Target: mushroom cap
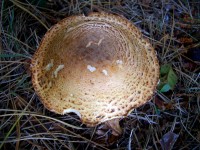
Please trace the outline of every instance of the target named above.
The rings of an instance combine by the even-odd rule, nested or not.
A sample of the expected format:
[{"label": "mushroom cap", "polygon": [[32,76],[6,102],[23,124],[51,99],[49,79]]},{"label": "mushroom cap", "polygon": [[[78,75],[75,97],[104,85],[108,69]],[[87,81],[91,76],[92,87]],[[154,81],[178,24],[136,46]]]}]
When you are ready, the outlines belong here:
[{"label": "mushroom cap", "polygon": [[46,33],[33,57],[31,65],[33,87],[39,96],[45,107],[49,110],[59,114],[63,114],[72,112],[77,114],[85,125],[93,126],[111,119],[127,116],[129,112],[147,102],[152,96],[157,85],[159,77],[159,66],[155,51],[149,41],[143,38],[139,30],[130,22],[125,18],[121,16],[100,12],[102,13],[92,13],[87,16],[81,15],[68,17],[59,22],[55,25]]}]

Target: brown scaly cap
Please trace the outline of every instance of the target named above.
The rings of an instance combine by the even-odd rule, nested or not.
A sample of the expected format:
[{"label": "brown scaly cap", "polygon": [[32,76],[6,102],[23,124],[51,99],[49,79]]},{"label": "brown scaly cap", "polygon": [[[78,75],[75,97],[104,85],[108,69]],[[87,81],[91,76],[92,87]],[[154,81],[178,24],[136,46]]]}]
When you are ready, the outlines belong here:
[{"label": "brown scaly cap", "polygon": [[45,35],[38,49],[33,57],[31,66],[32,76],[32,80],[34,88],[46,108],[56,113],[61,114],[72,112],[76,113],[86,125],[93,126],[111,119],[127,116],[130,111],[146,103],[152,96],[157,84],[159,77],[159,66],[155,51],[149,42],[143,38],[138,29],[131,23],[123,17],[111,14],[103,13],[92,13],[87,16],[83,15],[68,17],[54,25]]}]

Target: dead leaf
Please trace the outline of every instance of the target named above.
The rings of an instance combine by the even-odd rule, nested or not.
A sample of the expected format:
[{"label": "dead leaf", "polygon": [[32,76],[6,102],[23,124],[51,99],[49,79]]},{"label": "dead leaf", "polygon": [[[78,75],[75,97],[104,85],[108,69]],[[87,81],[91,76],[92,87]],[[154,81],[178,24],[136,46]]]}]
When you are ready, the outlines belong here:
[{"label": "dead leaf", "polygon": [[170,150],[174,147],[173,146],[177,139],[179,135],[176,134],[170,131],[164,135],[160,141],[161,146],[163,150]]},{"label": "dead leaf", "polygon": [[111,145],[119,139],[121,134],[122,134],[122,130],[119,124],[120,119],[114,119],[110,120],[102,124],[98,127],[97,128],[96,132],[95,141],[96,142],[103,145],[107,145],[107,146]]},{"label": "dead leaf", "polygon": [[180,43],[185,44],[192,44],[194,42],[192,38],[190,37],[182,37],[178,39],[180,42]]},{"label": "dead leaf", "polygon": [[170,102],[171,103],[167,103],[163,101],[157,96],[156,95],[155,102],[156,106],[161,110],[169,110],[174,109],[174,104]]},{"label": "dead leaf", "polygon": [[120,136],[122,134],[122,130],[119,124],[120,119],[118,118],[110,120],[105,123],[112,131],[112,134],[115,136]]}]

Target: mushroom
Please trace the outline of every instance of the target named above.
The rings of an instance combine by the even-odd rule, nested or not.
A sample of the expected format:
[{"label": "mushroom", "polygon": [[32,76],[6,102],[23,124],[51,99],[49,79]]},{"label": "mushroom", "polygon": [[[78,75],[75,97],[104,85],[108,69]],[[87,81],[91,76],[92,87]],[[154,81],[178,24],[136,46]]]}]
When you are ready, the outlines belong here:
[{"label": "mushroom", "polygon": [[158,83],[159,75],[159,66],[156,54],[154,49],[147,39],[143,37],[138,29],[129,21],[125,18],[121,16],[100,12],[91,13],[87,16],[81,15],[67,17],[55,25],[46,33],[33,57],[31,65],[33,87],[37,93],[45,107],[49,110],[59,114],[63,114],[72,112],[78,115],[83,123],[89,126],[94,126],[103,122],[116,118],[122,118],[128,115],[134,109],[146,103],[152,96]]}]

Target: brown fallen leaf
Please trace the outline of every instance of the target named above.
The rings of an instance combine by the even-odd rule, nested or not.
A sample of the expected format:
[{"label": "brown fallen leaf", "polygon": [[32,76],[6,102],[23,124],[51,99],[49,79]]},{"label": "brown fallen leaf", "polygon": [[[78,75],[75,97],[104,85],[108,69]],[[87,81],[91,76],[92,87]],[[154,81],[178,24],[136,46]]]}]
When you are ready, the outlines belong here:
[{"label": "brown fallen leaf", "polygon": [[96,131],[95,142],[99,143],[100,144],[109,146],[116,142],[120,137],[122,133],[122,130],[119,124],[120,119],[113,119],[111,120],[110,120],[102,124],[98,127]]},{"label": "brown fallen leaf", "polygon": [[122,130],[119,124],[120,119],[118,118],[114,119],[113,119],[106,122],[104,123],[112,130],[112,134],[115,136],[120,136],[122,134]]},{"label": "brown fallen leaf", "polygon": [[156,106],[161,110],[169,110],[174,109],[174,106],[172,102],[168,103],[167,103],[163,101],[157,96],[156,95],[155,102]]}]

